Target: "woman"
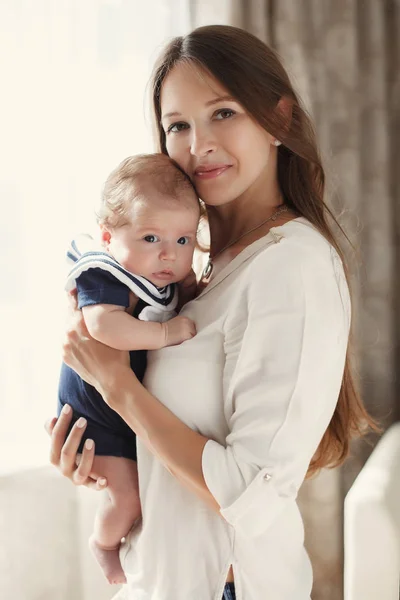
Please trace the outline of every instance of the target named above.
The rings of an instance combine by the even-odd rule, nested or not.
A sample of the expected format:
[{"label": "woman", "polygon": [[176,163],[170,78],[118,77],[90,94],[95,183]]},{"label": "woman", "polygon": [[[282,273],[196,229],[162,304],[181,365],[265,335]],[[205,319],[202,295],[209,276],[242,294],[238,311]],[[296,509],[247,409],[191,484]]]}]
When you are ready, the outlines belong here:
[{"label": "woman", "polygon": [[[91,383],[136,433],[142,520],[130,533],[120,554],[128,582],[119,598],[142,600],[214,600],[309,599],[312,585],[311,566],[303,545],[303,525],[295,498],[303,480],[323,467],[340,465],[348,453],[350,438],[373,424],[356,393],[349,359],[350,297],[342,254],[332,231],[333,217],[324,203],[324,175],[310,123],[275,53],[247,32],[229,26],[207,26],[172,41],[162,55],[153,78],[154,112],[161,148],[190,176],[207,210],[211,238],[210,257],[195,298],[180,312],[195,321],[198,335],[181,345],[150,353],[144,388],[129,368],[127,354],[110,349],[91,339],[75,306],[63,360]],[[76,424],[64,444],[71,414],[63,414],[47,426],[52,436],[51,462],[75,483],[101,487],[101,474],[91,474],[94,449],[85,449],[79,467],[74,466],[82,430]]]}]

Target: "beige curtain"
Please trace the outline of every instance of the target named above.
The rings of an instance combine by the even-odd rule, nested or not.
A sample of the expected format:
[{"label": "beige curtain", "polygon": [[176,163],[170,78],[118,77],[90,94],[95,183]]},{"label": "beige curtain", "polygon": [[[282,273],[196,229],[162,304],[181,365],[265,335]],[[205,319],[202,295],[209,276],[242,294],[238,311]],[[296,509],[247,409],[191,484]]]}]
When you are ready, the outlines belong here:
[{"label": "beige curtain", "polygon": [[[341,213],[341,222],[359,251],[358,263],[353,262],[355,295],[354,312],[357,335],[357,357],[364,401],[374,416],[380,419],[384,427],[400,417],[400,394],[398,377],[400,328],[398,310],[400,297],[399,276],[400,197],[400,0],[222,0],[216,4],[213,0],[193,0],[190,4],[191,27],[214,23],[232,24],[247,29],[274,47],[281,56],[297,89],[314,119],[327,171],[330,203]],[[340,600],[342,596],[342,516],[343,498],[373,447],[364,442],[354,444],[353,454],[344,468],[322,473],[317,479],[304,484],[299,498],[306,526],[306,544],[314,565],[314,583],[313,600]]]}]

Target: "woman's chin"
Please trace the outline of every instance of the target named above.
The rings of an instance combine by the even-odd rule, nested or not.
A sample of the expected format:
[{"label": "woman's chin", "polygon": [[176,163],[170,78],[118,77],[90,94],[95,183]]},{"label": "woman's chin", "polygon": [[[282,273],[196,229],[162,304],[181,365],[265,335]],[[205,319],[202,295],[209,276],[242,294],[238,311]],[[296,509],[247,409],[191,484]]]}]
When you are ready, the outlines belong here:
[{"label": "woman's chin", "polygon": [[202,194],[204,195],[199,194],[200,199],[202,200],[207,207],[217,207],[225,205],[231,202],[235,199],[235,195],[221,194],[222,193],[216,194],[209,194]]}]

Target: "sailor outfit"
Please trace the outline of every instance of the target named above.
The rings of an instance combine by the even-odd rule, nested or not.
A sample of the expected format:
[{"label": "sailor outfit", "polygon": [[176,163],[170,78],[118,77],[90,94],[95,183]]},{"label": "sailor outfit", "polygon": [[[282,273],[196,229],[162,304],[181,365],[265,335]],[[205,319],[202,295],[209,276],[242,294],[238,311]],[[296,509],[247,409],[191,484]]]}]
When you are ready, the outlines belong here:
[{"label": "sailor outfit", "polygon": [[[163,322],[175,316],[175,310],[178,298],[176,286],[172,284],[159,288],[143,277],[131,273],[125,269],[109,254],[97,248],[91,236],[82,236],[72,241],[67,253],[67,259],[72,267],[67,277],[66,290],[70,291],[76,288],[77,292],[78,307],[100,304],[111,304],[128,307],[130,290],[139,298],[133,316],[142,320]],[[107,405],[94,387],[84,382],[73,369],[64,364],[61,368],[58,395],[58,415],[67,402],[72,408],[75,416],[71,425],[81,416],[85,417],[87,424],[79,450],[81,453],[86,439],[93,439],[95,443],[95,451],[97,455],[117,456],[136,460],[136,435],[119,415]],[[142,381],[146,366],[146,349],[130,351],[130,364],[138,379]]]}]

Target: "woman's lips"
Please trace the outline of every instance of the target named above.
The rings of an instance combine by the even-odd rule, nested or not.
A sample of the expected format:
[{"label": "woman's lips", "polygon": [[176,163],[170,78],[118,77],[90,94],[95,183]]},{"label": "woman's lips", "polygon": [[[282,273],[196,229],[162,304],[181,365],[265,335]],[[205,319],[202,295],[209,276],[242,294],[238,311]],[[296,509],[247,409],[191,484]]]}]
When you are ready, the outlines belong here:
[{"label": "woman's lips", "polygon": [[195,170],[195,177],[202,180],[207,179],[212,179],[217,177],[229,169],[232,165],[209,165],[211,166],[201,167]]}]

